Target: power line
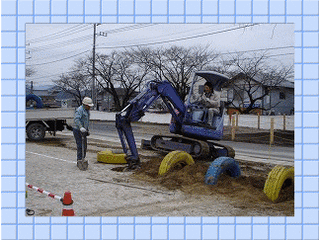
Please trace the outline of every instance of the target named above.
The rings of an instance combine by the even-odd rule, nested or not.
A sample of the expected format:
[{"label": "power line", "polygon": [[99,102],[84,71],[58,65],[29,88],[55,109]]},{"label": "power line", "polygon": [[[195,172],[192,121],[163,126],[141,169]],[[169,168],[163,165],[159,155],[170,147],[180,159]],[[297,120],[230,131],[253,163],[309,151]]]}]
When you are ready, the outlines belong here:
[{"label": "power line", "polygon": [[219,30],[214,32],[206,33],[201,34],[193,36],[178,38],[177,39],[165,40],[156,42],[144,43],[128,45],[116,46],[97,46],[97,48],[111,49],[118,48],[136,47],[141,46],[155,45],[168,43],[173,42],[183,41],[192,39],[210,36],[212,35],[224,33],[237,30],[246,28],[257,25],[258,24],[248,24],[248,25],[230,28],[228,29]]},{"label": "power line", "polygon": [[222,53],[222,55],[235,53],[248,52],[262,51],[269,50],[276,50],[283,49],[294,48],[294,46],[283,46],[281,47],[274,47],[266,48],[258,49],[250,50],[246,50],[231,52],[220,53],[221,55]]},{"label": "power line", "polygon": [[53,40],[57,38],[61,38],[61,35],[64,36],[72,35],[77,33],[80,32],[84,31],[90,28],[90,25],[87,26],[79,25],[78,26],[69,28],[61,31],[44,36],[33,39],[27,40],[28,42],[32,43],[44,41],[51,40]]},{"label": "power line", "polygon": [[[45,76],[41,76],[34,78],[30,77],[30,80],[27,81],[34,80],[35,80],[43,78],[49,78],[61,76],[61,74],[67,74],[71,73],[78,72],[78,70],[74,70],[72,71],[68,71],[63,73],[50,75]],[[266,56],[266,58],[272,58],[280,56],[294,55],[294,53],[285,53],[283,54],[273,54],[275,55]],[[244,59],[240,59],[240,60],[251,59],[253,58],[242,58]],[[219,62],[218,60],[216,61],[212,61],[215,62]],[[44,80],[47,81],[51,81],[49,80]]]},{"label": "power line", "polygon": [[105,30],[103,31],[107,31],[108,34],[112,34],[124,32],[140,29],[148,27],[151,27],[155,25],[156,24],[140,24],[138,25],[134,25],[120,28],[109,30]]},{"label": "power line", "polygon": [[66,46],[71,44],[73,45],[78,43],[82,43],[91,40],[91,35],[87,35],[80,38],[75,39],[71,39],[59,42],[52,44],[42,45],[44,46],[38,47],[30,48],[30,51],[36,52],[40,51],[44,51],[48,49],[57,48],[57,47],[60,48],[66,47]]},{"label": "power line", "polygon": [[72,58],[85,53],[90,51],[92,50],[85,50],[85,51],[78,53],[72,56],[70,56],[60,59],[48,62],[35,64],[26,64],[26,66],[35,66],[47,64],[56,62],[65,60],[71,58]]},{"label": "power line", "polygon": [[[35,66],[47,64],[52,63],[59,61],[65,60],[77,56],[86,52],[87,52],[92,50],[87,50],[82,52],[71,56],[56,60],[48,62],[35,64],[26,64],[26,66]],[[238,51],[241,52],[246,52],[259,51],[268,50],[270,49],[275,50],[282,49],[291,48],[291,46],[285,46],[283,47],[278,47],[262,49],[251,50],[243,51]],[[292,55],[294,54],[292,53],[285,53],[283,54],[276,54],[268,56],[265,57],[267,58],[279,56]],[[219,53],[222,54],[231,54],[229,53]],[[230,52],[233,53],[239,53],[237,52]],[[244,58],[247,59],[253,59],[251,58]]]},{"label": "power line", "polygon": [[[85,41],[91,40],[91,35],[87,35],[76,39],[78,40],[71,39],[64,41],[58,42],[54,44],[47,44],[40,47],[32,48],[29,50],[37,51],[41,51],[52,48],[57,46],[60,47],[65,47],[66,44],[74,44],[80,42],[82,42],[82,40],[87,40]],[[113,34],[123,32],[140,29],[143,28],[152,26],[150,25],[152,24],[145,25],[147,24],[143,24],[146,26],[140,26],[138,25],[125,27],[112,30],[108,31],[107,30],[108,34]],[[42,40],[40,41],[44,41],[46,40]]]}]

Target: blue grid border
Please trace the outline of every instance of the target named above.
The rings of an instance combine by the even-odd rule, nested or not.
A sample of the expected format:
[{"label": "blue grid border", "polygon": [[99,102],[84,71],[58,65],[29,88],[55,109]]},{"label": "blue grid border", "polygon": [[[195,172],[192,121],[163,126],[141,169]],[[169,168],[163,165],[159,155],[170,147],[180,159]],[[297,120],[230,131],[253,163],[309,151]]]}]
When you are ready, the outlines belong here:
[{"label": "blue grid border", "polygon": [[[2,32],[1,113],[2,153],[1,157],[2,171],[1,175],[2,187],[2,239],[208,239],[319,239],[319,79],[319,2],[315,0],[236,0],[86,0],[2,0]],[[25,127],[25,23],[96,23],[104,23],[295,23],[295,129],[296,133],[295,144],[296,187],[295,192],[295,217],[74,217],[70,218],[46,217],[25,218],[25,208]],[[317,141],[310,141],[310,136]]]}]

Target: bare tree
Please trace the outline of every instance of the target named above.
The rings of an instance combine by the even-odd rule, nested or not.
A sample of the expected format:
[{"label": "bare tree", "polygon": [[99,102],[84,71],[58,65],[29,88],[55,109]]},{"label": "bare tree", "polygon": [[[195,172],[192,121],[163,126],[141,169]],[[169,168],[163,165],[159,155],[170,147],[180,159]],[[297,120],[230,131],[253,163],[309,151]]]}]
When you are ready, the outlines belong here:
[{"label": "bare tree", "polygon": [[33,68],[27,67],[26,70],[26,77],[30,77],[36,73],[36,70]]},{"label": "bare tree", "polygon": [[[228,87],[232,89],[233,95],[232,101],[229,103],[241,113],[250,113],[254,108],[256,103],[261,101],[273,90],[280,87],[285,82],[293,78],[293,66],[273,65],[268,60],[266,52],[258,54],[255,54],[248,57],[243,54],[236,54],[232,56],[232,60],[229,60],[229,74],[232,80],[229,82]],[[277,105],[277,103],[265,110],[269,110]],[[248,106],[244,107],[246,102]]]},{"label": "bare tree", "polygon": [[[129,55],[123,52],[114,52],[109,55],[98,54],[96,58],[96,67],[97,81],[100,87],[107,92],[113,96],[115,110],[119,111],[126,106],[128,102],[134,95],[142,84],[147,73],[147,69],[141,69],[134,61],[131,54]],[[118,89],[121,88],[122,94]]]},{"label": "bare tree", "polygon": [[181,98],[184,99],[187,95],[189,90],[191,73],[195,70],[201,70],[218,56],[209,50],[208,46],[206,47],[191,47],[187,48],[185,47],[171,46],[168,48],[161,47],[156,49],[148,48],[139,48],[132,50],[131,54],[133,54],[135,60],[139,65],[142,68],[148,69],[149,74],[154,78],[160,80],[166,80],[170,82],[177,91]]},{"label": "bare tree", "polygon": [[61,75],[59,79],[54,81],[56,87],[62,91],[69,94],[73,96],[76,101],[78,105],[81,105],[83,98],[87,95],[90,90],[91,77],[87,74],[85,66],[85,61],[81,59],[77,60],[73,70],[68,73],[64,74]]}]

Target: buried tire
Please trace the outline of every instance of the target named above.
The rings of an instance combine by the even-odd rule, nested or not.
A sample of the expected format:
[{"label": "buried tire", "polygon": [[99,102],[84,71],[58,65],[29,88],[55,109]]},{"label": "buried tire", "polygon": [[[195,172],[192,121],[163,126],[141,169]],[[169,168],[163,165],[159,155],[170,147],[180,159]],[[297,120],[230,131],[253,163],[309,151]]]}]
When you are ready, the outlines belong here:
[{"label": "buried tire", "polygon": [[293,167],[287,168],[283,166],[276,166],[269,172],[268,177],[265,183],[264,190],[263,190],[267,197],[274,202],[278,199],[281,189],[285,186],[293,183],[294,179],[294,169]]},{"label": "buried tire", "polygon": [[162,161],[160,166],[159,169],[158,175],[162,175],[164,174],[174,167],[180,164],[186,165],[190,165],[194,164],[194,161],[191,155],[186,152],[182,151],[173,151],[169,153],[168,153]]},{"label": "buried tire", "polygon": [[235,159],[228,157],[219,157],[213,161],[209,167],[205,176],[205,183],[209,185],[213,185],[217,184],[219,176],[224,173],[226,173],[232,177],[236,178],[240,176],[241,174],[240,166],[239,166],[238,162],[235,161]]}]

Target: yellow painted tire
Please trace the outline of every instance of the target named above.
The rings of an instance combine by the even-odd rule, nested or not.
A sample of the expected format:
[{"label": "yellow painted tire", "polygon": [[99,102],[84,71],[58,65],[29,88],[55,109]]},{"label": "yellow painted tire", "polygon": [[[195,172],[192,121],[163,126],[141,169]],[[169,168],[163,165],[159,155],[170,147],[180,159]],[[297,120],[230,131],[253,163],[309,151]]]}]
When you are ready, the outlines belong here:
[{"label": "yellow painted tire", "polygon": [[276,166],[269,172],[268,177],[265,183],[264,190],[263,189],[264,192],[270,200],[275,201],[279,198],[279,194],[284,183],[287,179],[291,179],[293,183],[294,179],[294,169],[293,167],[287,168],[283,166]]},{"label": "yellow painted tire", "polygon": [[186,152],[182,151],[173,151],[169,153],[168,153],[162,161],[160,166],[159,169],[158,175],[162,175],[169,171],[169,170],[177,164],[179,163],[183,163],[187,165],[191,165],[194,164],[194,161],[191,155]]}]

